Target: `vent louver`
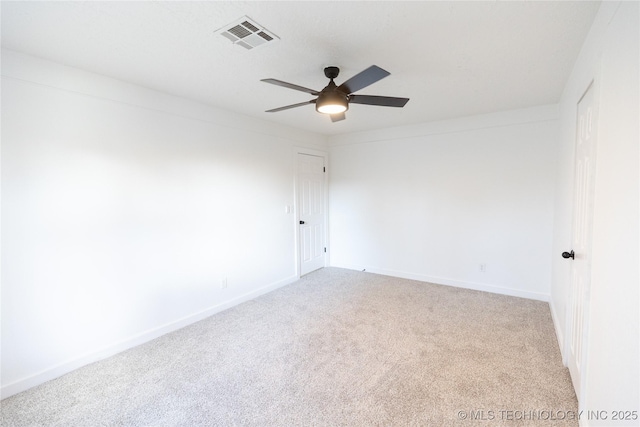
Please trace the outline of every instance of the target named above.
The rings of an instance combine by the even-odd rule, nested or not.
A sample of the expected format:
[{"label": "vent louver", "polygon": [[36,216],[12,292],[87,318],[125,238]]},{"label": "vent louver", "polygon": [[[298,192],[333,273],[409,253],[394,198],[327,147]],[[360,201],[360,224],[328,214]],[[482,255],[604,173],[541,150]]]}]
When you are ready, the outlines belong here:
[{"label": "vent louver", "polygon": [[215,31],[215,33],[219,34],[236,44],[248,49],[252,49],[259,46],[279,40],[279,38],[274,34],[246,16]]}]

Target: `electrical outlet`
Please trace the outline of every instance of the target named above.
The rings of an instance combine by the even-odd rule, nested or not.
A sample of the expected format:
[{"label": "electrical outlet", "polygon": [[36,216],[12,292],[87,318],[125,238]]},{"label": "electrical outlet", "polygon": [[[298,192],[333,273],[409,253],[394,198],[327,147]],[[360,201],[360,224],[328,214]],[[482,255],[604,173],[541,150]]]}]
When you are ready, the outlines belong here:
[{"label": "electrical outlet", "polygon": [[227,288],[227,278],[223,278],[220,282],[220,288],[223,289]]},{"label": "electrical outlet", "polygon": [[479,267],[481,272],[486,272],[487,265],[485,264],[487,263],[481,263]]}]

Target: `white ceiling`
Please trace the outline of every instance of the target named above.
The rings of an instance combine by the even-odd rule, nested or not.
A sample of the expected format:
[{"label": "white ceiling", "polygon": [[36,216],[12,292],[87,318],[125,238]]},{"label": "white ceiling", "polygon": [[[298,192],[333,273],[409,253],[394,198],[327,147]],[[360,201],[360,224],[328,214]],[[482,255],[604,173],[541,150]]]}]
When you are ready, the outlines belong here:
[{"label": "white ceiling", "polygon": [[[102,2],[1,2],[2,46],[258,118],[328,135],[419,123],[430,121],[556,103],[598,8],[599,2],[580,1],[478,2],[344,2],[190,1]],[[332,123],[328,117],[315,112],[313,105],[267,114],[264,110],[310,100],[312,95],[260,82],[264,78],[273,78],[320,90],[328,83],[322,68],[334,64],[341,68],[338,84],[373,64],[388,70],[392,75],[356,93],[412,98],[403,109],[351,104],[345,121]],[[237,46],[213,31],[246,15],[280,37],[281,41],[250,50]]]}]

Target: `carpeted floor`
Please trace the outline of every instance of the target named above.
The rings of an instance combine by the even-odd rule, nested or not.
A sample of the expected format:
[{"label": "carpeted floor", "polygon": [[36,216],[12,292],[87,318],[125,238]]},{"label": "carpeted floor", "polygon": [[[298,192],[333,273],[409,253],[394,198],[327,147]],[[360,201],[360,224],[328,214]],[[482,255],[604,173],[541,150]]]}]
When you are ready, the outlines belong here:
[{"label": "carpeted floor", "polygon": [[140,346],[84,368],[2,401],[0,424],[4,426],[343,426],[577,426],[577,404],[567,369],[563,367],[547,303],[341,269],[326,268],[310,274],[295,283]]}]

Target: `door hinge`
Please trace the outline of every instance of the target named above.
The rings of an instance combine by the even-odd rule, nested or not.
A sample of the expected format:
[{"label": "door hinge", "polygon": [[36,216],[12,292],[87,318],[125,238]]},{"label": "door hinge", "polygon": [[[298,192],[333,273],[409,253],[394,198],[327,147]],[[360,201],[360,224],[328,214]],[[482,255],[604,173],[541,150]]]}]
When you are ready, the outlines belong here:
[{"label": "door hinge", "polygon": [[326,246],[324,249],[325,254],[327,251]]},{"label": "door hinge", "polygon": [[323,167],[323,172],[326,172],[326,167]]}]

